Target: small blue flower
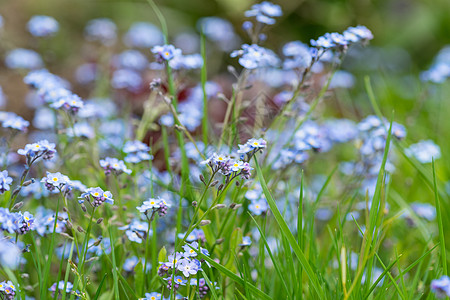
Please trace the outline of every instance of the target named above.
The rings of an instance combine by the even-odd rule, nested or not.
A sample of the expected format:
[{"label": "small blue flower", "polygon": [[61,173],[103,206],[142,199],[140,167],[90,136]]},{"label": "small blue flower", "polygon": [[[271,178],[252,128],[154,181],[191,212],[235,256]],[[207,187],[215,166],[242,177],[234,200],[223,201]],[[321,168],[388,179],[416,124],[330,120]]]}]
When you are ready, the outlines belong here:
[{"label": "small blue flower", "polygon": [[50,159],[54,156],[56,152],[54,143],[50,143],[46,140],[42,140],[32,144],[27,144],[24,149],[19,149],[17,152],[18,154],[23,155],[27,157],[27,159],[35,159],[42,156],[44,160],[48,160]]},{"label": "small blue flower", "polygon": [[8,171],[6,170],[4,170],[0,172],[0,194],[2,194],[6,191],[8,191],[10,190],[10,186],[13,180],[12,178],[8,176]]},{"label": "small blue flower", "polygon": [[139,73],[133,70],[127,69],[119,69],[115,71],[114,70],[111,81],[111,86],[116,89],[125,89],[131,92],[137,92],[142,86],[143,79]]},{"label": "small blue flower", "polygon": [[266,212],[268,208],[268,205],[265,199],[259,199],[261,200],[252,201],[248,207],[249,211],[256,215],[260,215]]},{"label": "small blue flower", "polygon": [[105,174],[108,175],[112,172],[116,173],[115,174],[115,175],[119,175],[122,173],[131,174],[132,172],[131,170],[127,168],[123,161],[119,160],[115,158],[106,157],[105,159],[101,160],[100,161],[100,166],[105,170]]},{"label": "small blue flower", "polygon": [[161,63],[172,60],[174,58],[181,55],[182,53],[181,49],[176,48],[172,45],[168,44],[170,45],[154,46],[151,50],[151,51],[155,56],[157,62]]},{"label": "small blue flower", "polygon": [[123,39],[125,44],[129,47],[147,48],[151,48],[153,46],[163,43],[163,35],[160,29],[154,25],[150,23],[146,22],[138,22],[133,24],[125,35]]},{"label": "small blue flower", "polygon": [[179,264],[177,267],[178,270],[182,272],[185,277],[189,277],[189,276],[197,274],[197,273],[200,269],[198,264],[194,261],[189,260],[189,259],[184,258],[182,259],[181,259]]},{"label": "small blue flower", "polygon": [[5,128],[9,128],[24,132],[26,132],[28,127],[30,124],[29,122],[25,120],[21,117],[14,114],[15,115],[12,115],[2,122],[2,127]]},{"label": "small blue flower", "polygon": [[11,69],[35,69],[43,67],[43,62],[41,56],[36,52],[32,50],[20,48],[18,48],[11,51],[6,55],[5,62],[6,66]]},{"label": "small blue flower", "polygon": [[143,143],[139,141],[135,140],[136,141],[127,141],[124,146],[123,148],[123,152],[127,153],[127,155],[124,160],[127,162],[134,163],[138,163],[144,160],[150,160],[154,158],[148,153],[150,151],[150,147]]},{"label": "small blue flower", "polygon": [[98,41],[102,43],[107,46],[114,44],[117,38],[117,34],[116,32],[117,28],[115,24],[110,19],[104,18],[99,18],[101,19],[96,19],[89,21],[85,29],[85,35],[87,40],[94,41]]},{"label": "small blue flower", "polygon": [[431,163],[433,158],[437,159],[441,157],[441,151],[439,146],[435,144],[432,140],[424,140],[410,146],[409,148],[405,149],[405,153],[409,156],[414,156],[419,162],[424,163]]},{"label": "small blue flower", "polygon": [[60,190],[67,185],[71,185],[71,182],[69,178],[59,172],[53,173],[51,173],[47,171],[47,175],[46,176],[42,178],[41,182],[43,182],[48,190],[52,191],[56,188]]},{"label": "small blue flower", "polygon": [[244,236],[243,239],[242,243],[238,245],[241,246],[250,246],[252,243],[251,238],[248,236]]},{"label": "small blue flower", "polygon": [[162,299],[162,295],[161,294],[156,292],[151,292],[153,293],[145,293],[145,298],[142,300],[160,300]]},{"label": "small blue flower", "polygon": [[433,280],[431,283],[431,290],[435,293],[438,298],[450,297],[450,279],[449,277],[444,275],[445,276],[442,276],[438,279]]},{"label": "small blue flower", "polygon": [[59,25],[58,23],[53,17],[40,15],[36,15],[31,18],[27,24],[28,31],[34,36],[39,37],[46,37],[54,35],[59,29]]},{"label": "small blue flower", "polygon": [[104,190],[99,187],[94,187],[96,188],[90,188],[86,189],[84,193],[81,194],[80,198],[79,203],[83,203],[85,199],[86,200],[89,201],[94,207],[98,207],[99,206],[104,202],[111,204],[114,204],[114,200],[113,200],[111,192],[107,191],[102,191]]},{"label": "small blue flower", "polygon": [[268,25],[272,25],[276,22],[275,21],[274,17],[278,17],[282,16],[282,11],[280,6],[267,1],[264,1],[258,4],[254,4],[251,8],[251,9],[246,11],[245,14],[246,17],[256,17],[256,20],[260,23],[266,24]]},{"label": "small blue flower", "polygon": [[233,51],[230,55],[232,57],[239,57],[239,64],[245,68],[248,69],[275,67],[279,66],[280,60],[274,52],[268,49],[262,47],[255,44],[250,45],[246,44],[242,44],[242,49]]}]

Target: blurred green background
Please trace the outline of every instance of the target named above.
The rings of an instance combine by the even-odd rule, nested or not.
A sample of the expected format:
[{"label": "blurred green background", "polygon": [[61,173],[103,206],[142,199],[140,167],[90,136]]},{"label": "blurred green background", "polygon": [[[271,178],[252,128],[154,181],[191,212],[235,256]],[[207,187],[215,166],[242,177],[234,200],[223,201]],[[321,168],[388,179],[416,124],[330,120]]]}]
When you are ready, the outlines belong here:
[{"label": "blurred green background", "polygon": [[[380,46],[400,46],[410,53],[415,64],[424,69],[438,50],[444,45],[450,43],[450,1],[446,0],[323,0],[279,0],[273,2],[282,6],[284,15],[271,30],[268,44],[277,45],[290,40],[300,40],[306,42],[328,31],[342,31],[349,26],[364,24],[373,31],[375,38],[371,45]],[[66,41],[60,47],[66,59],[77,52],[76,40],[82,38],[82,30],[89,19],[100,17],[108,17],[114,20],[122,33],[126,31],[131,23],[137,21],[148,21],[159,24],[147,1],[122,0],[116,1],[100,0],[2,0],[0,4],[0,12],[5,18],[5,29],[14,39],[14,44],[25,46],[29,36],[25,27],[26,23],[33,14],[51,15],[61,23],[61,33],[58,38]],[[256,1],[243,0],[161,0],[156,1],[168,20],[169,32],[175,34],[193,26],[200,17],[215,15],[225,18],[232,22],[241,34],[240,27],[244,19],[243,12]],[[243,41],[245,37],[242,33]]]}]

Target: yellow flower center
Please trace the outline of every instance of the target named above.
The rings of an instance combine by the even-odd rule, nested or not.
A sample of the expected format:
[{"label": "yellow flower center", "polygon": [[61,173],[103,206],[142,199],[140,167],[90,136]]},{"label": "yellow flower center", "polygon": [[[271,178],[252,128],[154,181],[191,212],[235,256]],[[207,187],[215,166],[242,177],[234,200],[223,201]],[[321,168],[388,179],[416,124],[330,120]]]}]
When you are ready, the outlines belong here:
[{"label": "yellow flower center", "polygon": [[97,197],[98,195],[99,197],[99,193],[97,192],[96,191],[93,195]]},{"label": "yellow flower center", "polygon": [[52,180],[55,182],[59,181],[58,180],[57,176],[56,178],[55,176]]}]

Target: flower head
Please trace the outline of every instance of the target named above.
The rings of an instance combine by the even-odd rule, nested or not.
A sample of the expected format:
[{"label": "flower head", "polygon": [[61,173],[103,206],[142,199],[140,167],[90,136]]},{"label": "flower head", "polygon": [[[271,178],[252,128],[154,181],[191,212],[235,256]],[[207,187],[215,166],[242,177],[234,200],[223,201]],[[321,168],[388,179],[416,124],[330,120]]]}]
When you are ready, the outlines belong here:
[{"label": "flower head", "polygon": [[441,278],[433,280],[431,283],[431,290],[435,293],[438,298],[450,297],[450,279],[449,277],[444,275]]},{"label": "flower head", "polygon": [[27,24],[28,31],[34,36],[39,37],[46,37],[54,35],[59,29],[59,25],[58,23],[53,17],[40,15],[36,15],[31,18]]},{"label": "flower head", "polygon": [[41,157],[46,160],[50,159],[54,156],[56,152],[54,143],[49,143],[48,140],[42,140],[35,143],[29,144],[26,145],[24,149],[21,149],[17,150],[18,154],[23,155],[27,157],[27,162],[38,158]]},{"label": "flower head", "polygon": [[10,186],[13,180],[12,178],[8,176],[8,171],[6,170],[4,170],[0,172],[0,194],[2,194],[6,191],[8,191],[10,190]]},{"label": "flower head", "polygon": [[132,171],[126,167],[126,166],[122,160],[117,160],[119,159],[115,158],[106,157],[105,159],[101,160],[100,161],[100,166],[105,170],[105,174],[108,175],[112,172],[116,173],[115,174],[115,175],[119,175],[122,173],[131,174]]},{"label": "flower head", "polygon": [[280,60],[274,52],[270,50],[255,44],[250,45],[246,44],[242,44],[242,49],[233,51],[230,55],[232,57],[239,57],[239,64],[245,68],[248,69],[266,68],[271,67],[276,67],[280,64]]},{"label": "flower head", "polygon": [[56,188],[60,190],[60,192],[63,188],[71,185],[71,182],[69,178],[59,172],[53,173],[47,172],[46,176],[42,178],[41,182],[43,182],[48,190],[52,191]]},{"label": "flower head", "polygon": [[256,17],[256,20],[260,23],[266,24],[268,25],[272,25],[276,22],[275,21],[274,17],[278,17],[282,16],[282,11],[280,6],[267,1],[264,1],[258,4],[254,4],[251,8],[251,9],[246,11],[245,14],[246,17]]},{"label": "flower head", "polygon": [[105,202],[110,204],[114,204],[114,200],[113,200],[111,192],[107,191],[102,191],[104,190],[99,187],[94,187],[96,188],[90,188],[86,189],[84,193],[83,192],[80,198],[79,203],[83,203],[85,199],[86,200],[90,203],[91,203],[93,207],[97,207],[104,203]]},{"label": "flower head", "polygon": [[155,56],[157,62],[162,63],[171,60],[177,56],[181,55],[182,53],[181,49],[176,48],[172,45],[168,44],[170,45],[154,46],[151,51]]}]

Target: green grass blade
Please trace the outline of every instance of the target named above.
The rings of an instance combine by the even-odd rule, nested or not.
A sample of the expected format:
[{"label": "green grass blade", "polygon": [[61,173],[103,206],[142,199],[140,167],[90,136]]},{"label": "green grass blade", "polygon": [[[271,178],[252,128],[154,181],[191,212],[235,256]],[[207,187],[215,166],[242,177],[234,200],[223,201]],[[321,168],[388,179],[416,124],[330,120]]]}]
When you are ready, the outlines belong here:
[{"label": "green grass blade", "polygon": [[289,243],[309,278],[312,286],[318,295],[323,299],[323,292],[315,272],[313,270],[307,260],[303,252],[300,248],[296,240],[282,216],[278,209],[276,204],[268,188],[264,178],[260,167],[255,156],[255,164],[258,177],[265,196],[274,217],[280,227],[282,233],[287,239]]},{"label": "green grass blade", "polygon": [[444,230],[442,221],[442,217],[440,207],[439,197],[438,192],[436,178],[435,163],[433,158],[432,164],[433,176],[433,182],[435,198],[436,213],[438,222],[439,232],[440,248],[443,271],[443,275],[447,275],[447,266],[446,251],[444,234]]}]

